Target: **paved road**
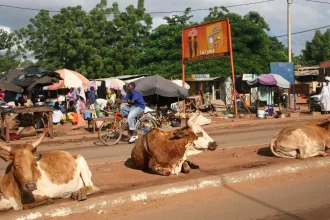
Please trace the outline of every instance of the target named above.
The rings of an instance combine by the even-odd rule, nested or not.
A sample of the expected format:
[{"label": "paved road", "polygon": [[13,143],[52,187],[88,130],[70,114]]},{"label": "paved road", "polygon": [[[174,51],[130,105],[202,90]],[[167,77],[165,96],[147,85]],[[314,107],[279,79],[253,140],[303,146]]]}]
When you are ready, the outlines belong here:
[{"label": "paved road", "polygon": [[80,214],[76,214],[64,217],[56,217],[51,219],[58,220],[64,220],[68,219],[72,220],[91,219],[105,220],[109,219],[116,220],[180,220],[184,219],[195,220],[214,220],[216,219],[227,220],[325,220],[330,219],[330,177],[328,167],[323,169],[303,171],[298,173],[285,175],[274,178],[262,179],[254,181],[207,189],[175,195],[168,197],[154,200],[150,200],[132,204],[126,204],[122,206],[87,212]]},{"label": "paved road", "polygon": [[[74,154],[80,154],[84,156],[89,164],[95,164],[113,161],[123,161],[130,157],[130,155],[133,145],[123,143],[113,146],[104,146],[101,142],[93,140],[94,141],[87,141],[83,142],[60,144],[62,143],[54,144],[41,144],[38,148],[38,152],[53,150],[64,150]],[[253,144],[257,144],[268,143],[271,139],[273,135],[288,125],[289,124],[271,124],[269,125],[255,126],[240,128],[225,128],[211,131],[207,133],[218,143],[218,146],[224,148],[238,146]],[[0,172],[3,173],[7,163],[1,162],[0,165]],[[302,122],[295,122],[289,125],[301,123]]]},{"label": "paved road", "polygon": [[[212,220],[216,219],[229,220],[244,220],[249,219],[272,220],[323,220],[330,219],[330,198],[329,194],[330,182],[330,177],[328,170],[324,169],[323,170],[309,171],[298,174],[293,174],[286,176],[277,177],[273,180],[269,179],[217,188],[198,192],[189,193],[158,201],[150,202],[146,204],[135,205],[126,215],[125,212],[115,214],[111,209],[102,216],[108,215],[109,219],[136,220],[168,220],[166,219],[177,220],[185,219],[194,220]],[[69,219],[74,220],[74,218]]]}]

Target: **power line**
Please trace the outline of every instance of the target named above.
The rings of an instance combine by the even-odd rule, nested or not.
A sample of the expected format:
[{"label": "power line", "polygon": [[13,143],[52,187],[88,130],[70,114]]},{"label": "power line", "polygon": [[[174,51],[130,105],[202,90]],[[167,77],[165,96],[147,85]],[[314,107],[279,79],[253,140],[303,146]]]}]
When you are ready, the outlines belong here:
[{"label": "power line", "polygon": [[[246,3],[233,5],[225,6],[217,6],[217,8],[225,7],[228,8],[243,6],[253,5],[258,4],[270,2],[275,1],[276,0],[267,0],[263,1],[249,3]],[[167,14],[181,12],[185,12],[183,11],[169,11],[167,12],[150,12],[147,14],[158,14],[165,13]],[[201,9],[191,9],[191,11],[203,11],[211,9],[209,8],[205,8]]]},{"label": "power line", "polygon": [[326,4],[330,4],[330,2],[326,2],[313,0],[306,0],[306,1],[318,3]]},{"label": "power line", "polygon": [[[17,9],[23,10],[38,11],[45,10],[54,13],[58,13],[62,11],[56,10],[48,10],[44,9],[32,8],[21,7],[9,5],[5,5],[1,4],[0,7],[3,7]],[[248,3],[239,4],[226,6],[218,6],[217,8],[225,7],[228,8],[244,6],[259,4],[264,3],[275,1],[276,0],[263,0],[265,1],[261,1]],[[145,14],[166,14],[177,13],[186,12],[184,11],[165,11],[163,12],[148,12]],[[209,8],[204,8],[200,9],[193,9],[190,11],[203,11],[211,9]],[[114,13],[109,13],[112,14]]]},{"label": "power line", "polygon": [[[328,25],[324,26],[315,28],[302,31],[291,33],[291,35],[294,35],[304,33],[313,31],[321,29],[328,28],[330,27],[330,25]],[[286,37],[287,35],[286,33],[285,35],[273,36],[277,38],[283,37]]]}]

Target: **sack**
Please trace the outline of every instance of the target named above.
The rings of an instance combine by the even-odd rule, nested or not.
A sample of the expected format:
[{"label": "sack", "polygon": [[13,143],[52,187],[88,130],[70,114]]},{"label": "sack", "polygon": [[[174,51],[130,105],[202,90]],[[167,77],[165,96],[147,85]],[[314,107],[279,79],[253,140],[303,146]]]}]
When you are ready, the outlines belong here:
[{"label": "sack", "polygon": [[36,129],[32,126],[30,127],[25,127],[19,134],[20,137],[27,137],[36,136]]}]

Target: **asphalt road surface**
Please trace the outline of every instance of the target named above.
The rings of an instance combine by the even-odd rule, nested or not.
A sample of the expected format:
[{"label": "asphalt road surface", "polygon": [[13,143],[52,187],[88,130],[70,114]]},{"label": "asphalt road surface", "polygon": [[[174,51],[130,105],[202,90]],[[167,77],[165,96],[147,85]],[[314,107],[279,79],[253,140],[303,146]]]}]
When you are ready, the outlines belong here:
[{"label": "asphalt road surface", "polygon": [[320,169],[318,170],[301,172],[297,174],[288,175],[252,182],[244,183],[184,194],[158,201],[149,202],[145,204],[134,205],[128,213],[122,212],[113,213],[112,210],[106,211],[103,216],[113,217],[110,219],[135,220],[168,220],[166,219],[177,220],[185,219],[194,220],[212,220],[216,219],[229,220],[245,220],[249,219],[272,220],[325,220],[330,219],[330,177],[328,169]]},{"label": "asphalt road surface", "polygon": [[[63,143],[41,144],[38,148],[38,152],[54,150],[62,150],[67,151],[73,154],[80,154],[84,156],[89,164],[96,164],[115,161],[123,161],[130,157],[131,151],[134,145],[130,144],[122,143],[112,146],[104,146],[99,140],[91,140],[87,141],[74,143]],[[224,128],[208,132],[209,135],[217,142],[219,147],[223,148],[247,145],[269,143],[273,135],[280,131],[282,129],[290,125],[302,123],[303,122],[294,122],[289,124],[280,124],[258,125],[248,127],[236,128]],[[4,162],[0,162],[0,172],[3,173],[7,164]]]},{"label": "asphalt road surface", "polygon": [[106,220],[110,219],[115,220],[180,220],[184,219],[195,220],[214,220],[216,219],[227,220],[325,220],[330,219],[330,180],[329,169],[323,168],[323,169],[303,171],[302,172],[242,183],[234,184],[175,195],[169,197],[141,202],[127,204],[117,207],[99,210],[95,210],[79,214],[75,214],[64,217],[56,217],[51,219],[56,219],[84,220],[91,219]]}]

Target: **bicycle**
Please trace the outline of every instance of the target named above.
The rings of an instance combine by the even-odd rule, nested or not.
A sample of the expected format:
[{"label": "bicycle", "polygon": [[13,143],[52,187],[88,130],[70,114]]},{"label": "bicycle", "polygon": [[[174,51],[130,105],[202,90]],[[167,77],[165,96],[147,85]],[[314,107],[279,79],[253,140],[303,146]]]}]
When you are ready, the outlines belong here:
[{"label": "bicycle", "polygon": [[[118,111],[118,107],[117,106],[117,110],[113,112],[107,112],[112,118],[103,122],[100,127],[98,131],[98,136],[101,142],[104,144],[109,146],[117,144],[121,139],[123,134],[122,135],[123,130],[128,130],[128,123],[123,121],[124,118],[127,118],[127,115],[123,115]],[[151,113],[142,113],[136,117],[135,120],[135,129],[137,132],[141,132],[146,133],[151,129],[157,127],[159,127],[157,122],[156,121],[150,114]]]}]

